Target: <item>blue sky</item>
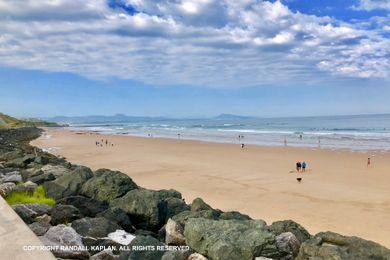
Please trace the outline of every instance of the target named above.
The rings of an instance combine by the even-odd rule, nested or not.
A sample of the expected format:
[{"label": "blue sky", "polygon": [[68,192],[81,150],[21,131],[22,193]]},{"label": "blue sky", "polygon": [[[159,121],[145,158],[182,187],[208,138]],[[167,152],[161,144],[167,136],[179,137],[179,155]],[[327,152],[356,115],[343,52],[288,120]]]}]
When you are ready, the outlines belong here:
[{"label": "blue sky", "polygon": [[55,0],[20,0],[8,1],[0,0],[0,111],[13,115],[42,117],[60,115],[79,115],[124,113],[131,115],[168,116],[181,117],[208,116],[226,113],[260,116],[292,116],[376,113],[390,113],[390,36],[390,0],[347,0],[343,1],[295,0],[268,1],[254,0],[143,0]]}]

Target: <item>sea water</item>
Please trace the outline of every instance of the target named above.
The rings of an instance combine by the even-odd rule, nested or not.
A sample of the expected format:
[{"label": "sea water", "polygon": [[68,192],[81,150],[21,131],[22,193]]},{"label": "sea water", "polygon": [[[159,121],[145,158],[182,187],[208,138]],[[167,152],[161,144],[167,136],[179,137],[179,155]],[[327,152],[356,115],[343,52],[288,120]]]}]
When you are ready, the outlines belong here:
[{"label": "sea water", "polygon": [[104,134],[111,134],[161,138],[168,138],[194,140],[242,144],[240,143],[271,146],[318,147],[332,149],[371,150],[390,150],[390,114],[385,115],[332,116],[322,117],[258,118],[205,119],[163,119],[124,123],[77,124],[71,125],[72,129],[78,131],[82,130],[98,132]]}]

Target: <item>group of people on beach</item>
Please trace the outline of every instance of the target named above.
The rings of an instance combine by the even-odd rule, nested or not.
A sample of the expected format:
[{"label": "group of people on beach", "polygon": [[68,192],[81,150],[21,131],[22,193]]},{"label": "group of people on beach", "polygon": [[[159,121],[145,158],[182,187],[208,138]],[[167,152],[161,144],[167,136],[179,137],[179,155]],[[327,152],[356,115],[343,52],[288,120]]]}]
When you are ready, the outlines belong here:
[{"label": "group of people on beach", "polygon": [[106,146],[114,146],[114,144],[110,142],[106,139],[107,140],[102,139],[98,141],[95,141],[95,145],[98,146],[103,147],[104,143],[105,145]]},{"label": "group of people on beach", "polygon": [[296,164],[296,168],[297,172],[305,172],[307,167],[307,163],[305,161],[301,162],[299,160]]}]

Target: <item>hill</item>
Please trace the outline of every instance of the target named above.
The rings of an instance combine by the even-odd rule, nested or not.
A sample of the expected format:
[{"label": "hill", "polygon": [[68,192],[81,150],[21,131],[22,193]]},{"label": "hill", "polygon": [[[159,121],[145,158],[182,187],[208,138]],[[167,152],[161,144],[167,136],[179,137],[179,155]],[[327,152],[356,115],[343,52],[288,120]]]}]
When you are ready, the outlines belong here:
[{"label": "hill", "polygon": [[2,113],[0,113],[0,129],[3,128],[8,128],[29,127],[33,127],[31,126],[40,127],[51,127],[60,126],[56,123],[50,122],[32,118],[26,119],[21,120]]}]

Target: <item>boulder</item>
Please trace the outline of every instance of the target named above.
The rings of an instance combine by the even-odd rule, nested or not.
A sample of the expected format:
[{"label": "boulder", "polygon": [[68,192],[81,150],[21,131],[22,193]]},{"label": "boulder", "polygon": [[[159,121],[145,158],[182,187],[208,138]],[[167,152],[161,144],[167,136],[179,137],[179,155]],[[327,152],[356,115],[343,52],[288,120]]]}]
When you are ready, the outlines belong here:
[{"label": "boulder", "polygon": [[11,193],[14,189],[16,186],[16,184],[12,182],[8,182],[0,184],[0,196],[5,197]]},{"label": "boulder", "polygon": [[276,235],[278,235],[285,232],[289,232],[293,233],[298,240],[302,243],[307,240],[311,238],[311,236],[308,231],[299,224],[291,220],[285,220],[283,221],[277,221],[272,223],[269,227],[270,231],[271,231]]},{"label": "boulder", "polygon": [[290,232],[284,232],[286,233],[282,233],[277,236],[276,237],[276,244],[279,251],[285,253],[285,255],[283,259],[294,259],[298,254],[300,247],[301,244],[294,234]]},{"label": "boulder", "polygon": [[7,167],[24,168],[30,163],[34,161],[35,160],[35,156],[31,154],[27,154],[22,157],[16,158],[5,163],[6,168]]},{"label": "boulder", "polygon": [[180,192],[176,190],[172,189],[166,190],[168,189],[164,189],[156,191],[160,197],[161,198],[163,199],[174,198],[182,199],[182,196]]},{"label": "boulder", "polygon": [[87,246],[88,252],[92,255],[96,254],[102,250],[103,249],[108,249],[112,250],[114,254],[120,254],[121,251],[120,248],[122,245],[108,238],[100,238],[86,237],[82,237],[83,242],[85,246]]},{"label": "boulder", "polygon": [[57,204],[70,205],[74,206],[75,207],[80,211],[82,215],[90,217],[94,217],[99,213],[104,211],[108,209],[108,205],[106,202],[102,202],[95,199],[89,198],[82,196],[70,196],[64,198],[57,201]]},{"label": "boulder", "polygon": [[48,223],[43,221],[38,221],[28,225],[31,230],[38,236],[43,236],[51,227],[52,226]]},{"label": "boulder", "polygon": [[[161,260],[162,256],[164,255],[165,251],[160,250],[156,250],[158,246],[164,246],[164,244],[160,242],[156,239],[150,236],[137,236],[130,244],[130,248],[134,247],[138,247],[142,250],[137,250],[131,251],[129,255],[128,256],[128,260],[137,260],[141,259],[156,260]],[[155,250],[151,250],[152,246]]]},{"label": "boulder", "polygon": [[92,218],[86,217],[85,218],[74,220],[71,225],[74,230],[81,235],[85,237],[101,238],[105,237],[110,233],[114,232],[121,229],[121,227],[115,223],[107,219],[100,217],[96,218]]},{"label": "boulder", "polygon": [[211,219],[215,220],[219,219],[219,213],[214,210],[202,210],[204,211],[199,211],[195,212],[191,211],[184,211],[172,217],[173,220],[179,224],[184,227],[186,222],[190,219],[193,218],[200,218]]},{"label": "boulder", "polygon": [[51,216],[50,216],[46,214],[45,214],[41,216],[38,216],[34,219],[38,222],[40,221],[42,222],[51,223]]},{"label": "boulder", "polygon": [[84,183],[89,179],[93,177],[93,173],[89,168],[85,167],[79,166],[74,171],[64,174],[53,181],[43,183],[43,185],[46,191],[47,196],[51,197],[57,200],[65,197],[78,195],[81,188]]},{"label": "boulder", "polygon": [[52,252],[57,258],[70,259],[89,259],[89,254],[83,244],[81,236],[72,228],[68,226],[64,225],[59,225],[50,228],[44,235],[40,237],[41,241],[47,246],[53,246],[54,250]]},{"label": "boulder", "polygon": [[194,253],[190,255],[187,260],[208,260],[207,258],[202,255],[198,253]]},{"label": "boulder", "polygon": [[90,260],[115,260],[119,259],[119,257],[113,254],[113,252],[109,250],[104,250],[90,257]]},{"label": "boulder", "polygon": [[25,223],[30,224],[34,222],[34,218],[39,215],[34,211],[30,209],[23,204],[19,204],[17,205],[12,206],[13,209]]},{"label": "boulder", "polygon": [[238,260],[245,259],[252,259],[258,256],[262,256],[274,258],[281,258],[283,255],[278,251],[274,234],[269,232],[264,221],[260,220],[212,220],[200,218],[190,218],[186,223],[184,233],[187,244],[197,252],[215,260],[224,259]]},{"label": "boulder", "polygon": [[83,216],[77,208],[71,205],[64,205],[60,204],[55,206],[52,210],[51,215],[51,223],[54,225],[62,224],[66,224],[70,223],[75,220],[78,219],[82,218]]},{"label": "boulder", "polygon": [[27,182],[19,184],[14,188],[14,191],[18,192],[22,192],[33,193],[34,191],[38,186],[38,185],[30,181],[27,181]]},{"label": "boulder", "polygon": [[229,212],[224,212],[220,214],[219,219],[226,220],[236,219],[237,220],[251,220],[251,219],[248,215],[242,214],[239,212],[235,211],[231,211]]},{"label": "boulder", "polygon": [[317,260],[336,259],[382,259],[380,260],[390,259],[390,250],[374,242],[365,240],[357,237],[350,237],[344,236],[331,232],[320,232],[310,239],[306,240],[301,246],[299,253],[296,259],[299,260],[319,259]]},{"label": "boulder", "polygon": [[46,214],[50,215],[52,208],[52,207],[46,204],[40,203],[27,203],[22,205],[33,211],[36,213],[35,216],[41,216],[45,214]]},{"label": "boulder", "polygon": [[167,223],[165,226],[165,243],[169,245],[185,245],[186,243],[184,235],[184,231],[182,226],[173,220],[172,219],[168,219]]},{"label": "boulder", "polygon": [[189,252],[185,251],[169,251],[165,252],[161,259],[162,260],[187,260],[189,256]]},{"label": "boulder", "polygon": [[167,208],[166,219],[170,218],[184,211],[186,211],[190,210],[190,206],[187,205],[182,199],[175,197],[169,197],[164,200],[167,202]]},{"label": "boulder", "polygon": [[134,225],[139,228],[149,230],[156,231],[163,226],[166,218],[167,204],[165,200],[161,198],[158,192],[150,190],[142,189],[136,189],[130,191],[122,197],[111,201],[110,206],[120,208],[126,212],[130,217]]},{"label": "boulder", "polygon": [[45,173],[41,170],[38,171],[32,175],[27,177],[26,179],[29,181],[33,182],[39,185],[49,181],[55,180],[55,176],[51,173]]},{"label": "boulder", "polygon": [[134,228],[129,217],[126,213],[126,212],[119,208],[110,208],[98,214],[97,213],[96,217],[103,217],[118,224],[123,229],[128,232],[134,232]]},{"label": "boulder", "polygon": [[22,182],[22,177],[19,171],[15,171],[7,173],[0,179],[0,183],[4,183],[9,182],[17,183]]},{"label": "boulder", "polygon": [[71,170],[61,165],[45,165],[40,169],[43,173],[44,174],[51,174],[56,178],[57,178],[65,174],[70,173]]},{"label": "boulder", "polygon": [[198,211],[209,210],[213,210],[213,208],[202,200],[201,198],[197,198],[195,199],[194,199],[191,205],[191,211],[198,212]]},{"label": "boulder", "polygon": [[102,201],[110,201],[114,199],[118,198],[125,195],[128,191],[139,188],[132,180],[129,176],[121,172],[117,171],[113,171],[106,169],[100,169],[95,172],[94,177],[90,179],[82,185],[81,194]]},{"label": "boulder", "polygon": [[113,241],[114,241],[122,245],[129,245],[136,236],[133,235],[123,230],[115,230],[117,231],[108,234],[107,237]]}]

